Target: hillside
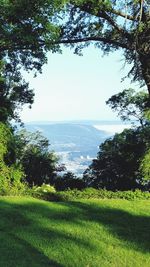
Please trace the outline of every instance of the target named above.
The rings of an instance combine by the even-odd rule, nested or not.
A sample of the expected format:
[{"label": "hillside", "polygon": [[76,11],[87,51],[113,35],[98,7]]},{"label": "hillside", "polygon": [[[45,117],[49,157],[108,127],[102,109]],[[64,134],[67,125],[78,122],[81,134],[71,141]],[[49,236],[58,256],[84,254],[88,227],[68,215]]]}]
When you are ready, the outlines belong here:
[{"label": "hillside", "polygon": [[150,267],[150,227],[150,213],[149,211],[150,201],[139,201],[113,200],[88,200],[77,202],[68,202],[54,203],[42,201],[30,198],[4,197],[0,197],[0,214],[1,218],[0,223],[0,266],[5,267],[29,267],[88,267],[142,267]]},{"label": "hillside", "polygon": [[71,121],[69,122],[33,122],[25,124],[26,129],[32,132],[36,131],[40,131],[45,137],[47,137],[51,145],[50,148],[56,152],[60,158],[60,162],[64,163],[66,166],[68,171],[72,171],[80,177],[84,171],[91,163],[93,158],[96,158],[99,149],[99,145],[103,142],[108,138],[112,136],[117,132],[121,132],[125,128],[131,127],[131,124],[126,125],[119,121]]},{"label": "hillside", "polygon": [[52,146],[54,146],[56,151],[62,151],[66,149],[68,146],[70,150],[74,152],[74,146],[76,146],[76,149],[79,150],[83,149],[84,151],[92,149],[94,145],[99,145],[105,138],[108,135],[107,132],[98,130],[94,127],[90,125],[79,124],[67,123],[58,123],[54,124],[26,124],[26,128],[30,131],[34,131],[37,130],[42,132],[44,136],[45,136],[49,139]]},{"label": "hillside", "polygon": [[51,145],[51,149],[57,152],[60,157],[62,163],[66,163],[67,169],[72,171],[78,174],[82,174],[83,172],[91,162],[91,160],[97,155],[99,145],[111,134],[103,130],[98,130],[93,126],[89,124],[73,123],[53,123],[49,124],[35,123],[25,124],[26,129],[30,131],[40,131],[46,137],[47,137]]}]

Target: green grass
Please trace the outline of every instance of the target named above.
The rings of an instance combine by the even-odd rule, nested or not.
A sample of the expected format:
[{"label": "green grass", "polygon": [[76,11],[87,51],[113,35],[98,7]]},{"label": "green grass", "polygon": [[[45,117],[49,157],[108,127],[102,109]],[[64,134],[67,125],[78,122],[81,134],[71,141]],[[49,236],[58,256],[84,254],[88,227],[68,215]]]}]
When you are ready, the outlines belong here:
[{"label": "green grass", "polygon": [[150,201],[104,200],[94,200],[54,203],[47,202],[30,198],[4,197],[0,197],[0,267],[83,267],[150,267]]}]

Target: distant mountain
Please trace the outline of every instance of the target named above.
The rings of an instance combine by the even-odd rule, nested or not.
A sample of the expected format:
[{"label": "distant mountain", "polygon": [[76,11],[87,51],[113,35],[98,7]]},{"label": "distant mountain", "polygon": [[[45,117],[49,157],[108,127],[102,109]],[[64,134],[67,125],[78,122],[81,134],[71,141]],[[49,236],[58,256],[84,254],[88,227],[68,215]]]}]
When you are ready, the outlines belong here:
[{"label": "distant mountain", "polygon": [[54,124],[52,125],[57,124],[74,124],[89,125],[93,125],[97,124],[104,125],[118,125],[122,124],[122,121],[118,120],[110,120],[112,121],[104,120],[68,120],[64,121],[34,121],[26,122],[27,125],[45,125]]},{"label": "distant mountain", "polygon": [[43,135],[48,138],[52,147],[55,147],[56,151],[64,151],[66,148],[73,151],[76,147],[76,150],[88,150],[94,147],[99,145],[105,138],[107,134],[107,132],[99,130],[94,127],[90,125],[79,124],[65,123],[59,123],[55,124],[26,124],[26,129],[33,132],[33,131],[38,131],[42,132]]},{"label": "distant mountain", "polygon": [[[79,121],[80,122],[74,122],[45,122],[47,123],[42,122],[38,122],[28,123],[24,125],[27,130],[32,132],[39,131],[48,139],[51,145],[51,149],[55,151],[60,157],[61,162],[65,164],[67,168],[67,170],[72,171],[79,175],[83,173],[83,172],[90,164],[93,158],[95,158],[97,154],[99,145],[107,138],[113,134],[104,130],[106,125],[110,125],[114,128],[113,124],[118,125],[119,123],[112,122],[108,122],[90,121],[83,122]],[[100,126],[98,128],[94,127],[95,124]],[[100,125],[103,125],[102,131]]]}]

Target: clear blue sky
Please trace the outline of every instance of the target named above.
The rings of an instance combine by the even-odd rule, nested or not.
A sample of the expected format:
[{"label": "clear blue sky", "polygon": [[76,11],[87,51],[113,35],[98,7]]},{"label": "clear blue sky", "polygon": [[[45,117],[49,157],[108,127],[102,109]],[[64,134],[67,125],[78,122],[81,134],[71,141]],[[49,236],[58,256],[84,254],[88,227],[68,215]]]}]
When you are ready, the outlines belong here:
[{"label": "clear blue sky", "polygon": [[117,53],[110,54],[109,56],[102,57],[101,51],[91,46],[87,49],[83,50],[83,56],[81,57],[74,55],[72,50],[65,48],[62,55],[58,54],[48,54],[48,64],[43,67],[43,73],[34,78],[32,74],[25,74],[25,79],[30,82],[30,87],[35,89],[35,100],[32,109],[24,108],[21,114],[21,117],[24,122],[29,121],[49,121],[72,120],[83,120],[87,119],[94,120],[112,120],[117,118],[110,108],[106,106],[105,101],[112,95],[126,88],[132,87],[135,88],[134,84],[131,85],[129,80],[125,80],[125,82],[121,83],[121,78],[127,74],[128,66],[123,70],[121,70],[123,63],[121,60],[121,54]]}]

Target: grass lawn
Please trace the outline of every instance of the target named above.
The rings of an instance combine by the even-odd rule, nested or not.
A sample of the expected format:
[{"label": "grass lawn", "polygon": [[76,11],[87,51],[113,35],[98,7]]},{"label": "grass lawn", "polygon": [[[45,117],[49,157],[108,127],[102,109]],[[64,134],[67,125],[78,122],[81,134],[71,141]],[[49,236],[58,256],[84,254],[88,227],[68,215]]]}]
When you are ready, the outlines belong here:
[{"label": "grass lawn", "polygon": [[0,199],[0,267],[80,267],[150,267],[150,201],[103,200],[87,200],[76,202],[51,203],[30,198],[2,197]]}]

